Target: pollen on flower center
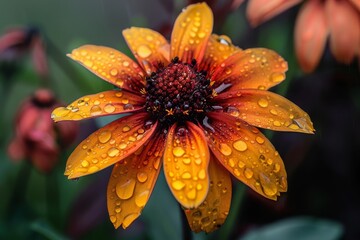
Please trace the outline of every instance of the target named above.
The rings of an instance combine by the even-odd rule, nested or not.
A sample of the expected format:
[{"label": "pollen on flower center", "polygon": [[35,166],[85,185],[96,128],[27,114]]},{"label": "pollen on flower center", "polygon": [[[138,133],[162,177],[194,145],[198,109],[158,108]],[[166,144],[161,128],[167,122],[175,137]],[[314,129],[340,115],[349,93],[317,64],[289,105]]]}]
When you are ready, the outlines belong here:
[{"label": "pollen on flower center", "polygon": [[212,90],[210,86],[210,80],[206,78],[206,72],[197,71],[196,67],[196,63],[195,59],[191,64],[179,62],[178,58],[176,56],[168,66],[162,68],[156,72],[153,72],[150,77],[147,78],[146,93],[146,110],[161,122],[166,122],[170,124],[177,121],[193,120],[203,115],[211,109]]}]

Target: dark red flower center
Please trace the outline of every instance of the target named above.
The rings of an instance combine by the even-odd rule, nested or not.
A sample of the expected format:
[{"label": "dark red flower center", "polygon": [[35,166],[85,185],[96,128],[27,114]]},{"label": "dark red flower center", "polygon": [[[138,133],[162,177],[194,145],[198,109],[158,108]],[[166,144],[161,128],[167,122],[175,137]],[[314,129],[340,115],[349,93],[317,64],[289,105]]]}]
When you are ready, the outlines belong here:
[{"label": "dark red flower center", "polygon": [[212,110],[211,104],[212,94],[212,89],[210,86],[210,80],[206,78],[206,72],[197,71],[195,59],[191,64],[179,62],[178,58],[174,58],[172,62],[168,66],[161,68],[156,72],[153,72],[150,77],[147,78],[146,93],[146,109],[150,114],[161,122],[169,124],[176,122],[187,121],[194,121],[205,115],[205,113]]}]

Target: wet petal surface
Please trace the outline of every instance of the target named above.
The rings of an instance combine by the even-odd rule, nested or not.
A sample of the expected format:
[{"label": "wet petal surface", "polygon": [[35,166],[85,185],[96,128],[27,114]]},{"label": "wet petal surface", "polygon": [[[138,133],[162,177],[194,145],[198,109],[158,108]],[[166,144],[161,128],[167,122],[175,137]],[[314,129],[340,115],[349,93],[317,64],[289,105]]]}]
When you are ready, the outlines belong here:
[{"label": "wet petal surface", "polygon": [[147,73],[149,75],[158,69],[159,64],[167,65],[169,57],[164,56],[163,54],[169,46],[167,40],[159,33],[150,29],[144,28],[133,27],[123,31],[123,35],[129,47],[139,63]]},{"label": "wet petal surface", "polygon": [[204,126],[205,134],[207,138],[209,147],[220,162],[231,174],[260,194],[267,198],[276,200],[278,195],[287,190],[287,177],[284,165],[282,160],[278,153],[267,139],[257,128],[250,126],[241,120],[219,113],[208,113],[209,118],[206,126]]},{"label": "wet petal surface", "polygon": [[[241,51],[231,56],[217,67],[211,78],[211,80],[215,82],[214,86],[220,89],[226,88],[228,90],[251,89],[258,89],[265,90],[282,82],[285,78],[285,73],[288,68],[287,62],[279,55],[272,50],[261,48],[254,48]],[[217,92],[221,92],[223,90],[217,90]]]},{"label": "wet petal surface", "polygon": [[202,59],[203,59],[208,40],[211,34],[213,26],[213,15],[211,9],[204,3],[200,3],[191,5],[184,9],[182,13],[178,17],[175,22],[171,38],[171,58],[178,57],[181,61],[189,63],[194,59],[200,64]]},{"label": "wet petal surface", "polygon": [[360,49],[360,12],[352,4],[347,1],[328,0],[325,4],[326,6],[326,10],[327,20],[329,25],[330,31],[330,47],[332,52],[337,60],[341,62],[349,64],[354,59],[355,55],[359,53]]},{"label": "wet petal surface", "polygon": [[145,74],[143,70],[131,59],[122,53],[114,49],[107,47],[91,45],[85,45],[73,50],[71,54],[68,54],[69,57],[78,62],[95,74],[106,81],[120,88],[123,88],[137,93],[144,87],[145,83]]},{"label": "wet petal surface", "polygon": [[306,1],[302,7],[297,18],[295,28],[295,45],[296,55],[301,66],[304,71],[309,72],[313,71],[318,64],[323,54],[329,30],[325,12],[324,4],[319,1]]},{"label": "wet petal surface", "polygon": [[263,128],[279,131],[287,131],[309,133],[313,133],[314,131],[313,125],[307,113],[305,112],[296,105],[285,98],[272,92],[259,90],[241,90],[235,91],[225,92],[219,95],[215,99],[225,113],[242,119],[251,125]]},{"label": "wet petal surface", "polygon": [[168,133],[166,143],[164,155],[164,171],[167,182],[174,196],[183,207],[191,209],[199,206],[204,200],[208,192],[209,186],[209,179],[208,166],[210,156],[205,137],[202,130],[194,124],[188,121],[184,126],[174,124],[170,129]]},{"label": "wet petal surface", "polygon": [[148,120],[148,113],[139,113],[133,115],[121,118],[110,123],[92,134],[80,143],[70,156],[67,162],[65,174],[69,179],[84,176],[101,170],[119,161],[132,154],[142,146],[150,137],[158,124]]},{"label": "wet petal surface", "polygon": [[109,91],[101,92],[97,94],[89,95],[83,97],[76,100],[72,103],[66,107],[62,107],[56,108],[53,112],[51,116],[55,122],[67,120],[80,120],[100,116],[117,114],[122,113],[133,112],[143,108],[144,103],[145,99],[135,94],[126,91],[116,90],[111,90]]},{"label": "wet petal surface", "polygon": [[227,170],[222,167],[216,158],[212,156],[209,165],[210,186],[208,194],[206,198],[202,204],[198,207],[194,209],[189,209],[185,210],[185,212],[187,219],[192,231],[197,232],[204,231],[208,233],[218,229],[225,221],[229,212],[230,208],[232,192],[232,188],[231,179],[229,174]]},{"label": "wet petal surface", "polygon": [[231,43],[231,39],[228,37],[229,36],[212,34],[208,42],[204,57],[199,67],[199,69],[207,71],[211,76],[211,74],[216,67],[230,56],[239,51],[241,51],[241,49],[235,46]]},{"label": "wet petal surface", "polygon": [[150,197],[157,179],[161,166],[161,160],[164,149],[165,138],[164,134],[156,134],[143,146],[131,155],[115,165],[110,178],[107,191],[107,203],[110,220],[117,229],[120,225],[125,229],[140,215],[142,210]]}]

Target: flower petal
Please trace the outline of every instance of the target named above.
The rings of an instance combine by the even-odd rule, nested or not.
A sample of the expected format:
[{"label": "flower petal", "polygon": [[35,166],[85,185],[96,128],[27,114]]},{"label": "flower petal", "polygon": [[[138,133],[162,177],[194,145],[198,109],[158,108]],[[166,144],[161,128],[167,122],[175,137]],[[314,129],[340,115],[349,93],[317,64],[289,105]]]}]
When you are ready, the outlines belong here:
[{"label": "flower petal", "polygon": [[187,219],[192,231],[197,232],[204,231],[207,233],[211,232],[219,228],[225,221],[229,212],[230,208],[232,192],[232,188],[231,179],[229,174],[227,170],[222,167],[214,156],[212,156],[209,163],[209,168],[210,186],[209,191],[206,198],[202,204],[198,207],[194,209],[189,209],[185,210],[185,212]]},{"label": "flower petal", "polygon": [[211,34],[213,27],[213,15],[211,10],[206,3],[198,3],[196,4],[190,5],[186,8],[183,11],[178,17],[175,22],[171,38],[171,58],[178,57],[181,61],[189,63],[194,59],[199,63],[202,61],[207,45],[208,40]]},{"label": "flower petal", "polygon": [[359,49],[360,35],[360,14],[357,10],[353,5],[346,1],[342,1],[328,0],[326,3],[326,8],[327,18],[330,30],[330,47],[332,52],[337,60],[341,62],[349,64],[354,58],[356,54]]},{"label": "flower petal", "polygon": [[149,141],[133,154],[123,160],[115,165],[112,172],[108,186],[107,193],[107,203],[110,219],[116,228],[122,225],[125,230],[141,213],[142,210],[150,197],[160,171],[160,165],[164,147],[165,139],[165,134],[156,134],[156,136],[151,137]]},{"label": "flower petal", "polygon": [[85,45],[73,50],[72,53],[67,55],[74,60],[78,62],[95,74],[106,81],[118,87],[137,93],[144,87],[145,83],[145,74],[141,68],[132,60],[128,57],[122,53],[114,49],[106,47],[101,46],[89,45]]},{"label": "flower petal", "polygon": [[238,117],[250,124],[257,127],[280,131],[286,131],[308,133],[313,133],[314,131],[313,125],[307,113],[305,112],[296,105],[285,98],[277,94],[268,91],[244,89],[244,90],[226,92],[219,95],[214,99],[222,107],[224,112],[233,116]]},{"label": "flower petal", "polygon": [[215,82],[214,88],[219,94],[225,87],[229,90],[248,89],[258,89],[265,90],[282,82],[285,78],[285,73],[288,69],[287,62],[280,56],[272,50],[261,48],[254,48],[238,52],[231,56],[216,68],[211,80]]},{"label": "flower petal", "polygon": [[359,12],[360,10],[360,0],[350,0],[351,3],[356,7]]},{"label": "flower petal", "polygon": [[208,42],[204,57],[199,67],[200,70],[204,70],[209,72],[211,76],[211,74],[216,67],[220,65],[220,63],[227,59],[230,56],[239,51],[241,51],[241,49],[233,45],[230,38],[224,35],[220,35],[212,34]]},{"label": "flower petal", "polygon": [[192,209],[199,206],[204,200],[208,192],[209,186],[209,182],[208,165],[210,156],[205,137],[203,131],[193,123],[187,121],[186,126],[177,126],[175,123],[170,129],[167,137],[164,155],[164,171],[167,182],[174,196],[183,207]]},{"label": "flower petal", "polygon": [[297,57],[300,65],[304,72],[312,72],[318,64],[324,51],[328,34],[328,28],[325,13],[324,4],[320,1],[307,1],[303,6],[300,11],[299,15],[296,22],[295,31],[295,48]]},{"label": "flower petal", "polygon": [[110,123],[92,134],[79,144],[79,145],[73,152],[68,159],[65,173],[69,179],[76,178],[99,171],[123,159],[132,154],[140,148],[151,136],[156,128],[157,124],[150,121],[147,113],[140,113],[121,118]]},{"label": "flower petal", "polygon": [[247,11],[247,17],[251,25],[255,27],[256,26],[268,20],[300,2],[302,1],[300,0],[270,0],[272,1],[266,0],[252,0],[248,2]]},{"label": "flower petal", "polygon": [[144,28],[133,27],[128,29],[123,30],[123,35],[129,47],[139,63],[147,73],[149,75],[157,70],[159,66],[163,65],[167,65],[169,61],[169,57],[166,57],[162,54],[169,44],[165,38],[159,33],[150,29]]},{"label": "flower petal", "polygon": [[62,107],[56,108],[53,112],[51,116],[55,122],[67,120],[80,120],[100,116],[117,114],[122,113],[133,112],[143,108],[143,106],[145,99],[139,96],[132,93],[126,91],[116,90],[110,90],[91,95],[88,95],[78,99],[66,107]]},{"label": "flower petal", "polygon": [[285,192],[287,188],[286,171],[282,160],[278,153],[273,146],[257,128],[250,126],[239,119],[219,113],[208,113],[209,118],[204,127],[206,129],[205,134],[207,138],[209,146],[215,156],[230,173],[257,192],[267,198],[276,200],[280,192]]}]

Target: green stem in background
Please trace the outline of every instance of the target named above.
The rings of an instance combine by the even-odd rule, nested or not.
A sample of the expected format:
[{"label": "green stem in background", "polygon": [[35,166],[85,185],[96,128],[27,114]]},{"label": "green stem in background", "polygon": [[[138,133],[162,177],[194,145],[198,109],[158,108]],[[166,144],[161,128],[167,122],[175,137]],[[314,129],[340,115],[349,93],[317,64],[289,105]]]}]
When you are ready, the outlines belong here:
[{"label": "green stem in background", "polygon": [[48,38],[46,38],[47,48],[49,55],[63,71],[68,77],[70,79],[75,83],[80,91],[83,90],[83,92],[93,92],[97,89],[93,89],[86,81],[85,82],[83,76],[77,71],[66,57],[66,55],[62,53],[52,41]]},{"label": "green stem in background", "polygon": [[59,214],[57,213],[59,210],[59,199],[60,195],[59,194],[59,190],[57,178],[55,172],[49,173],[51,174],[46,175],[46,195],[47,211],[47,215],[49,223],[54,227],[60,227],[60,224],[59,219],[60,221]]},{"label": "green stem in background", "polygon": [[13,191],[11,196],[9,200],[9,206],[7,209],[6,215],[5,219],[14,219],[13,216],[17,215],[17,212],[22,210],[18,207],[23,205],[24,198],[24,194],[26,191],[30,176],[32,168],[28,160],[24,160],[21,164],[20,169],[17,176],[15,180],[15,183],[13,187]]},{"label": "green stem in background", "polygon": [[179,203],[179,207],[181,216],[182,229],[183,239],[186,240],[192,240],[192,232],[190,228],[184,211],[180,204]]},{"label": "green stem in background", "polygon": [[234,194],[232,198],[232,202],[230,211],[226,221],[224,225],[221,227],[217,236],[221,236],[221,239],[230,239],[231,236],[235,228],[235,224],[237,224],[237,217],[239,216],[240,210],[241,207],[244,199],[246,187],[244,184],[237,182],[234,188]]}]

